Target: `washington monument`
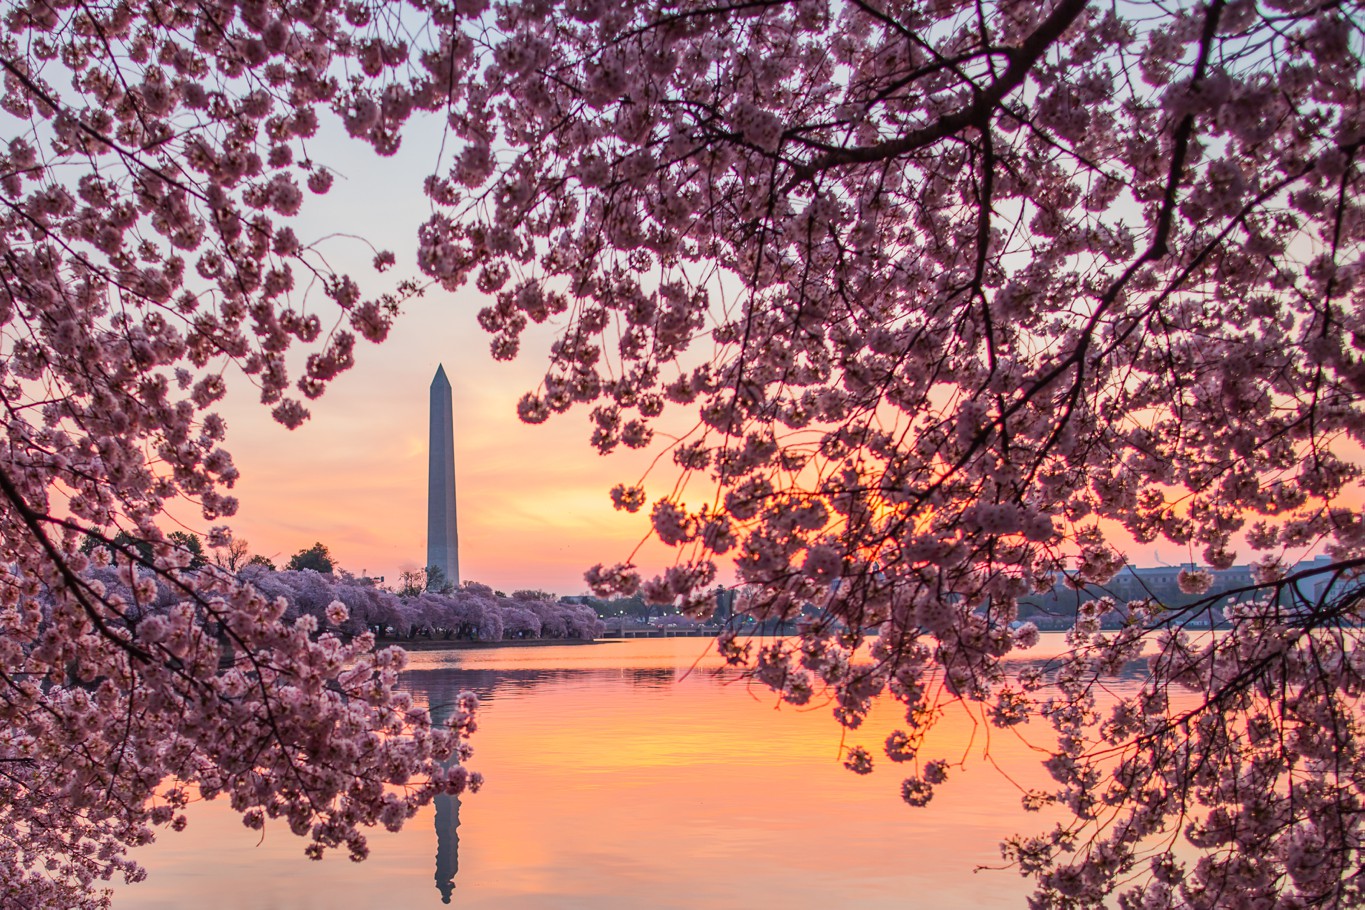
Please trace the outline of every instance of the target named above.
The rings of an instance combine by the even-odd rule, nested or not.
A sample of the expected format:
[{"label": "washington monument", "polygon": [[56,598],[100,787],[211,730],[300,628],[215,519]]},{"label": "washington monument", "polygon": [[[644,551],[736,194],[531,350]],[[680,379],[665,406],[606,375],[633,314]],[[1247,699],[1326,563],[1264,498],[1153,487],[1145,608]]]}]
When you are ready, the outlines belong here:
[{"label": "washington monument", "polygon": [[438,366],[430,389],[428,528],[427,567],[437,567],[451,584],[458,586],[460,582],[458,559],[452,408],[452,389],[442,366]]}]

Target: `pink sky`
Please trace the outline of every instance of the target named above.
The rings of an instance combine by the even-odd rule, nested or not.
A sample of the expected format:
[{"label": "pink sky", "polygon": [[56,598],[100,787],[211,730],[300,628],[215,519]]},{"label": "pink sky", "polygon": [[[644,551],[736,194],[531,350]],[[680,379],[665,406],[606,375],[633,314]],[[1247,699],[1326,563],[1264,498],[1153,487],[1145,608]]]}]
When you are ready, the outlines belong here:
[{"label": "pink sky", "polygon": [[[344,569],[395,579],[400,570],[419,567],[425,559],[428,388],[438,363],[444,363],[453,391],[461,572],[463,579],[481,581],[503,590],[536,586],[562,594],[583,593],[582,571],[594,563],[624,561],[649,528],[646,516],[614,512],[607,492],[616,483],[637,481],[649,457],[631,450],[601,458],[589,446],[586,412],[571,412],[538,427],[523,425],[514,414],[517,398],[536,383],[539,360],[528,357],[511,364],[494,362],[472,316],[479,305],[466,294],[435,294],[413,303],[384,345],[360,347],[356,365],[310,406],[314,417],[293,433],[273,422],[246,382],[237,382],[223,410],[229,425],[228,446],[243,476],[234,490],[242,505],[232,524],[235,533],[278,564],[316,540],[325,542]],[[655,569],[672,561],[663,547],[647,547]]]},{"label": "pink sky", "polygon": [[[444,365],[453,387],[461,576],[505,590],[536,587],[562,594],[584,593],[583,570],[595,563],[624,561],[649,529],[647,515],[614,512],[608,492],[616,482],[637,482],[652,455],[629,450],[603,458],[590,449],[586,411],[575,411],[533,428],[517,419],[514,404],[543,374],[550,333],[528,334],[521,358],[511,364],[495,362],[474,317],[485,302],[472,286],[454,294],[435,288],[408,304],[385,344],[358,343],[355,367],[337,379],[322,398],[309,404],[313,417],[293,433],[274,423],[243,375],[228,371],[229,396],[220,409],[228,424],[227,444],[242,475],[234,491],[242,504],[231,524],[237,536],[279,564],[317,540],[326,544],[343,569],[395,579],[401,570],[420,567],[425,561],[428,388],[438,364]],[[320,245],[334,269],[351,272],[368,294],[390,290],[400,279],[416,275],[415,232],[429,211],[419,185],[436,164],[440,139],[428,127],[410,132],[398,156],[383,160],[327,135],[310,154],[337,170],[338,182],[326,197],[312,197],[294,228],[305,244],[338,232],[353,233],[397,254],[397,267],[381,277],[371,269],[372,248],[354,237],[332,236]],[[317,293],[295,298],[295,305],[333,325],[337,312],[333,303]],[[673,554],[653,543],[642,551],[641,566],[655,570],[672,563]],[[180,505],[172,515],[192,531],[206,532],[203,520],[190,506]],[[671,487],[675,476],[664,469],[656,482]]]},{"label": "pink sky", "polygon": [[[571,411],[539,426],[524,426],[515,415],[516,401],[539,383],[553,326],[527,331],[520,358],[511,363],[494,362],[474,317],[485,301],[471,285],[454,294],[435,288],[407,304],[384,345],[358,344],[356,365],[310,405],[313,418],[293,433],[274,423],[243,376],[229,372],[229,396],[220,410],[229,425],[227,444],[243,476],[234,491],[242,505],[232,525],[237,535],[278,564],[315,541],[325,542],[342,568],[396,580],[399,571],[420,567],[425,561],[428,386],[439,363],[452,382],[462,579],[480,581],[502,590],[541,588],[560,594],[584,593],[587,566],[625,561],[649,531],[647,509],[634,515],[613,511],[608,492],[617,482],[637,483],[659,448],[598,456],[590,446],[586,410]],[[339,179],[327,197],[311,197],[295,227],[303,243],[317,242],[334,268],[352,273],[368,294],[384,293],[405,277],[415,277],[415,231],[431,212],[420,190],[422,178],[437,167],[441,139],[430,124],[416,124],[395,157],[383,160],[324,130],[311,155],[334,169]],[[1132,563],[1179,562],[1199,556],[1170,545],[1125,548]],[[645,483],[650,502],[673,487],[678,473],[666,455]],[[635,562],[651,573],[673,563],[677,553],[651,540],[641,550]],[[334,325],[337,309],[325,296],[297,296],[294,304]],[[397,255],[397,266],[385,276],[372,271],[373,249],[356,235]],[[172,516],[200,533],[208,530],[193,508],[181,505]],[[695,506],[709,493],[697,478],[686,501]],[[722,580],[731,577],[728,564],[722,564]]]}]

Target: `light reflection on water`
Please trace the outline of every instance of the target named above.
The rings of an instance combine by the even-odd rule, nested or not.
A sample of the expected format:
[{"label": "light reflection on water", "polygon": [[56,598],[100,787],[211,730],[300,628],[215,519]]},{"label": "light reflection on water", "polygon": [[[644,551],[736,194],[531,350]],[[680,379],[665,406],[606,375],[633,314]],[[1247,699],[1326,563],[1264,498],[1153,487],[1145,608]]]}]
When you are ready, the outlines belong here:
[{"label": "light reflection on water", "polygon": [[[339,854],[313,864],[302,858],[303,843],[278,825],[251,833],[222,802],[192,806],[188,831],[169,835],[138,855],[150,872],[146,883],[117,889],[115,908],[146,910],[190,906],[204,910],[355,910],[362,908],[440,908],[444,893],[451,906],[474,908],[743,908],[755,906],[889,908],[1020,907],[1028,885],[1011,870],[972,872],[979,865],[999,866],[998,842],[1005,834],[1043,832],[1047,819],[1021,811],[1018,788],[992,767],[983,750],[1022,786],[1046,785],[1035,747],[1049,738],[1036,723],[1019,734],[988,730],[961,711],[945,716],[922,755],[960,760],[972,745],[967,762],[923,809],[909,809],[898,798],[902,770],[883,759],[870,777],[854,776],[839,763],[840,732],[825,706],[804,710],[779,705],[771,693],[724,674],[705,639],[685,638],[414,654],[403,684],[441,717],[463,689],[476,690],[483,703],[472,765],[489,779],[481,793],[427,807],[398,834],[373,833],[370,860],[356,866]],[[895,703],[885,702],[848,741],[874,751],[901,719]],[[1038,651],[1055,654],[1061,637],[1048,635]]]}]

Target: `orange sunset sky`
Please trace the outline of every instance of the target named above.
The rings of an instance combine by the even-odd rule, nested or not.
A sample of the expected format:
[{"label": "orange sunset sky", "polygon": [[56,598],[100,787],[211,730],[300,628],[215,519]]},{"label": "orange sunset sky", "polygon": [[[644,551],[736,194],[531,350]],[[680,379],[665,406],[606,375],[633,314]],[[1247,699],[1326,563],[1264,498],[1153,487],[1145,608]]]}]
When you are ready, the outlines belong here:
[{"label": "orange sunset sky", "polygon": [[[241,506],[230,526],[252,549],[282,565],[290,555],[318,540],[326,544],[342,568],[397,580],[398,572],[425,564],[428,388],[438,364],[444,364],[453,391],[461,576],[505,590],[536,587],[562,594],[584,593],[583,571],[595,563],[624,561],[648,531],[647,513],[617,513],[608,494],[616,482],[636,483],[654,454],[627,450],[602,458],[589,445],[587,410],[573,411],[534,428],[519,422],[515,402],[542,377],[551,332],[527,333],[518,361],[494,362],[474,316],[486,302],[472,286],[453,294],[436,288],[406,304],[387,341],[378,346],[358,340],[355,366],[335,380],[322,398],[308,404],[313,417],[292,433],[273,421],[246,377],[228,368],[228,397],[218,409],[228,422],[227,447],[242,475],[234,489]],[[334,169],[338,179],[327,197],[310,196],[294,228],[305,245],[316,241],[333,269],[351,273],[368,295],[390,290],[404,277],[420,277],[415,264],[416,231],[430,213],[420,183],[439,161],[440,138],[430,125],[417,125],[394,158],[383,159],[324,129],[309,155]],[[300,287],[293,304],[334,326],[338,310],[329,299]],[[642,568],[656,570],[673,562],[673,554],[659,544],[648,544],[637,559]],[[171,520],[202,534],[208,529],[191,504],[174,506]],[[372,269],[373,248],[359,238],[396,254],[397,266],[381,276]],[[673,485],[672,463],[667,458],[649,492]]]},{"label": "orange sunset sky", "polygon": [[[520,423],[514,405],[542,377],[554,326],[531,327],[523,337],[521,357],[510,363],[493,361],[475,315],[487,302],[472,284],[452,294],[435,287],[407,303],[385,344],[357,343],[355,366],[335,380],[322,398],[309,404],[313,418],[292,433],[273,421],[246,377],[228,368],[228,397],[218,410],[228,421],[227,445],[242,475],[234,491],[241,505],[230,526],[251,548],[280,564],[317,540],[327,545],[341,568],[397,581],[398,572],[425,564],[428,389],[436,368],[443,363],[453,388],[461,577],[501,589],[540,588],[562,595],[584,593],[583,570],[594,564],[626,561],[649,532],[648,507],[636,514],[613,511],[608,492],[617,482],[637,483],[665,443],[661,430],[652,449],[599,456],[590,446],[587,410],[579,408],[536,427]],[[308,156],[333,169],[338,179],[326,197],[310,196],[294,227],[304,244],[315,243],[334,269],[352,274],[368,296],[392,290],[402,278],[421,277],[415,263],[416,229],[432,212],[420,188],[424,176],[442,167],[442,138],[433,123],[415,123],[397,155],[383,159],[339,135],[334,124],[325,123]],[[1130,543],[1125,554],[1134,565],[1182,562],[1199,556],[1170,544],[1139,547]],[[300,287],[292,304],[334,326],[339,312],[330,299]],[[666,454],[644,482],[650,502],[672,489],[678,474]],[[677,552],[649,540],[633,560],[650,574],[672,564]],[[171,520],[202,534],[209,529],[190,503],[172,509]],[[693,479],[684,500],[695,507],[715,493],[701,477]],[[375,249],[393,250],[398,265],[382,276],[371,268]],[[722,581],[733,580],[728,560],[720,565]]]},{"label": "orange sunset sky", "polygon": [[[326,544],[344,569],[395,578],[399,571],[423,565],[426,545],[428,386],[437,364],[443,361],[453,387],[461,572],[465,580],[479,580],[504,590],[535,586],[563,594],[583,592],[582,570],[596,562],[624,561],[648,529],[647,517],[614,512],[607,492],[616,482],[637,480],[647,461],[637,451],[604,458],[588,447],[586,415],[571,413],[540,427],[523,426],[514,414],[516,399],[537,380],[531,359],[510,366],[492,361],[473,322],[470,306],[431,296],[400,320],[389,342],[362,348],[356,365],[310,406],[314,417],[292,433],[275,423],[242,382],[222,409],[229,422],[228,446],[243,476],[233,491],[242,504],[231,524],[235,533],[278,564],[317,539]],[[656,567],[670,558],[654,549]],[[190,514],[185,523],[199,531]]]}]

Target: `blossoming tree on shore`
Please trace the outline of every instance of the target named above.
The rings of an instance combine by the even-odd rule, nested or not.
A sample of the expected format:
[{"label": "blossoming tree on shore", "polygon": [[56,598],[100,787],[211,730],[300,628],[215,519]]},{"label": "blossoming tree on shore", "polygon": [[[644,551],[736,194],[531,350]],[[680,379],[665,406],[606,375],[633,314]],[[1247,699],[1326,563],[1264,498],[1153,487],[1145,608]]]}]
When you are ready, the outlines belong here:
[{"label": "blossoming tree on shore", "polygon": [[[332,174],[305,154],[322,112],[337,105],[345,71],[381,65],[360,21],[379,9],[331,2],[222,4],[22,1],[5,5],[0,45],[0,407],[0,905],[33,908],[95,908],[108,903],[99,880],[142,875],[125,850],[150,841],[158,828],[180,828],[189,799],[225,798],[252,828],[281,817],[316,857],[333,847],[363,859],[366,826],[398,827],[437,793],[458,793],[473,779],[462,765],[474,704],[467,698],[439,728],[395,686],[403,652],[374,649],[372,635],[335,635],[350,613],[340,601],[301,616],[228,571],[191,567],[193,556],[159,529],[167,503],[188,499],[210,525],[233,515],[235,466],[223,447],[225,423],[214,411],[229,372],[242,371],[281,424],[297,426],[330,380],[351,365],[357,337],[380,341],[407,285],[386,299],[361,299],[357,284],[300,241],[290,224],[309,194],[326,193]],[[296,284],[315,286],[311,310],[293,292]],[[303,348],[301,375],[292,378],[287,356]],[[228,542],[220,526],[209,543]]]},{"label": "blossoming tree on shore", "polygon": [[284,618],[291,621],[302,615],[311,615],[323,622],[332,603],[339,602],[347,609],[346,619],[334,625],[345,635],[370,634],[378,638],[411,640],[420,636],[433,641],[461,641],[495,642],[517,638],[545,638],[592,641],[603,629],[592,607],[562,601],[542,592],[514,591],[511,596],[498,596],[489,586],[470,581],[453,590],[403,596],[343,572],[335,575],[309,571],[271,571],[248,567],[240,577],[266,596],[282,598],[287,605]]}]

